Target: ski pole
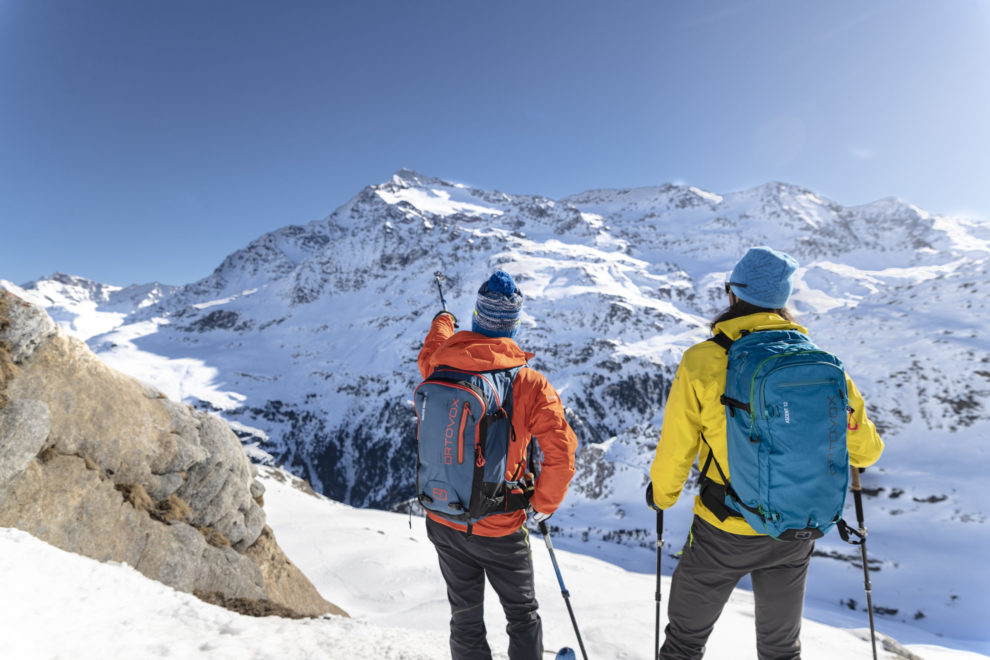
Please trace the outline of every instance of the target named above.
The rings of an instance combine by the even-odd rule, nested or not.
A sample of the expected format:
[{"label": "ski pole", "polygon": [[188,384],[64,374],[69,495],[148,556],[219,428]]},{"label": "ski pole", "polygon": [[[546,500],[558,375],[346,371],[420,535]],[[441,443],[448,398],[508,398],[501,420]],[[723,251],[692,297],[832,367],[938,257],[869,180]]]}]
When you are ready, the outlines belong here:
[{"label": "ski pole", "polygon": [[550,555],[551,559],[571,621],[575,631],[583,659],[587,660],[587,656],[574,614],[569,599],[569,593],[565,586],[554,551],[547,526],[544,520],[539,523],[539,531],[543,536]]},{"label": "ski pole", "polygon": [[651,479],[645,492],[646,502],[647,506],[656,511],[657,540],[656,555],[656,589],[655,594],[656,612],[655,635],[655,650],[654,659],[659,660],[660,648],[660,627],[661,605],[661,563],[663,543],[663,510],[656,503],[653,496],[653,485]]},{"label": "ski pole", "polygon": [[864,518],[859,469],[851,466],[852,487],[857,518],[858,530],[861,538],[860,543],[864,573],[864,582],[869,618],[873,659],[877,660],[876,635],[872,602],[871,585],[867,561],[866,540],[867,533],[864,523]]},{"label": "ski pole", "polygon": [[656,586],[655,599],[656,605],[655,622],[655,660],[659,660],[660,646],[660,628],[661,606],[661,562],[663,543],[662,535],[663,533],[663,510],[657,508],[656,522],[657,530],[656,567]]},{"label": "ski pole", "polygon": [[444,274],[440,271],[436,271],[434,275],[435,279],[438,289],[443,309],[443,311],[447,311],[446,301],[443,292],[441,285],[442,280],[445,278]]}]

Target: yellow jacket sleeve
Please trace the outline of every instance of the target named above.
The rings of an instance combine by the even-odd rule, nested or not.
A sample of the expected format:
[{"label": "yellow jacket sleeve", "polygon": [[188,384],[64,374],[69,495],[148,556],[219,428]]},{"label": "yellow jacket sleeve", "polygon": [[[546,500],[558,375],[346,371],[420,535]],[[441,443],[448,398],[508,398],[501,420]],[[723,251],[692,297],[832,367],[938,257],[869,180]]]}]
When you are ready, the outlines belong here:
[{"label": "yellow jacket sleeve", "polygon": [[866,415],[864,399],[848,374],[846,378],[850,412],[848,417],[847,436],[847,445],[851,465],[855,467],[868,467],[878,460],[884,448],[884,444],[878,433],[874,424]]},{"label": "yellow jacket sleeve", "polygon": [[677,500],[689,475],[700,449],[701,403],[692,385],[688,361],[682,360],[672,384],[666,405],[660,438],[650,472],[653,485],[654,502],[662,509],[670,508]]}]

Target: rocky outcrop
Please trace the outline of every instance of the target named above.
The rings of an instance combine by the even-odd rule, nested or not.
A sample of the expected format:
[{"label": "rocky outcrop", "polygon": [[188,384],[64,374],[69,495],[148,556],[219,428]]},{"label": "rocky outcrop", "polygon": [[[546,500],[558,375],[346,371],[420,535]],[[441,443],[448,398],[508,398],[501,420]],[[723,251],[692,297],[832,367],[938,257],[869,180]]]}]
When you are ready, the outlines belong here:
[{"label": "rocky outcrop", "polygon": [[316,613],[345,614],[342,610],[331,604],[329,610],[326,609],[327,603],[299,570],[286,556],[278,545],[270,528],[266,526],[258,540],[246,550],[245,554],[260,568],[270,600],[279,603],[291,602],[295,611],[303,613]]},{"label": "rocky outcrop", "polygon": [[220,418],[170,400],[157,391],[107,367],[81,342],[62,334],[44,311],[0,290],[0,526],[18,527],[60,548],[102,560],[125,562],[151,578],[187,592],[218,594],[223,598],[268,601],[306,616],[342,612],[323,599],[304,575],[289,562],[265,525],[265,516],[260,504],[263,489],[236,436]]}]

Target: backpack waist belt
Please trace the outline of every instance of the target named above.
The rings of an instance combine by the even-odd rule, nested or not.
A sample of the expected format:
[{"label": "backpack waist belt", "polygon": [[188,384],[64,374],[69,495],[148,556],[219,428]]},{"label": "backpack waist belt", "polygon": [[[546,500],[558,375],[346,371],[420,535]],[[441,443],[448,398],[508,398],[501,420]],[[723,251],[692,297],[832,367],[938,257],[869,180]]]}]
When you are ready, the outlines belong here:
[{"label": "backpack waist belt", "polygon": [[730,509],[724,504],[727,491],[725,484],[720,484],[708,478],[703,478],[700,491],[701,501],[716,517],[721,523],[728,518],[743,518],[741,514]]}]

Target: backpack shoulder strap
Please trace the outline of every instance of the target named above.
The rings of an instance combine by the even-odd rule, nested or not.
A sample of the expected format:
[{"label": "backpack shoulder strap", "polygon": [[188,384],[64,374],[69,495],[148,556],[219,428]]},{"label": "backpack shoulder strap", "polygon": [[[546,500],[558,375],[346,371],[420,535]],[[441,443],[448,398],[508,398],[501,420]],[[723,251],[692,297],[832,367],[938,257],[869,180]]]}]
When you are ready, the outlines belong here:
[{"label": "backpack shoulder strap", "polygon": [[519,372],[525,365],[518,366],[495,370],[484,372],[493,376],[493,378],[497,375],[502,375],[506,376],[505,389],[501,404],[504,409],[506,403],[511,402],[512,398],[512,388],[515,380]]},{"label": "backpack shoulder strap", "polygon": [[[720,398],[720,403],[729,407],[730,413],[734,417],[736,408],[742,410],[750,415],[751,411],[749,404],[728,397],[723,393]],[[725,350],[728,355],[731,346],[736,342],[723,332],[721,331],[707,340],[717,344]],[[727,369],[730,367],[727,362]]]},{"label": "backpack shoulder strap", "polygon": [[717,344],[721,347],[728,353],[729,350],[734,342],[730,337],[720,330],[717,334],[707,340]]}]

